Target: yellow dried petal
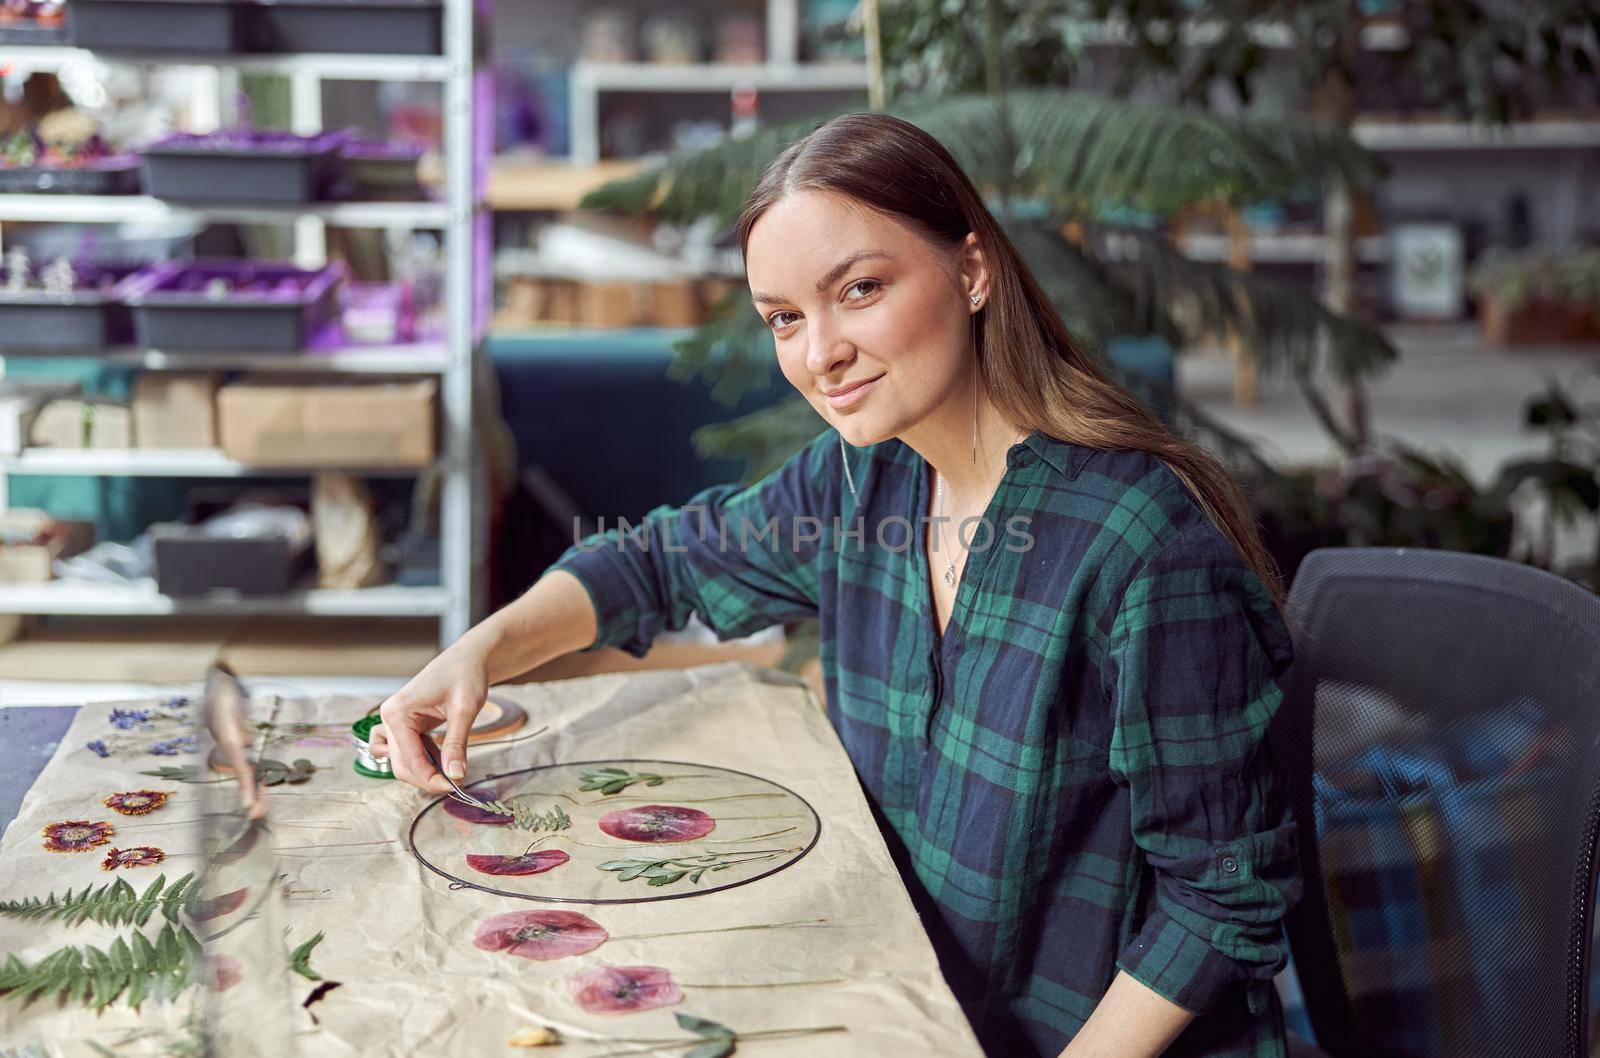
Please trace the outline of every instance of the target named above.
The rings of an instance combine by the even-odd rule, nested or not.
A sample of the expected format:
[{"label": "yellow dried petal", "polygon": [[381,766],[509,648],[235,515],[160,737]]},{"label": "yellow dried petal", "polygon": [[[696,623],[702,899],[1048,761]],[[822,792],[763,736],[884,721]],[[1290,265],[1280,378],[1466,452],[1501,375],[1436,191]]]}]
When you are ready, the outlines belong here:
[{"label": "yellow dried petal", "polygon": [[554,1029],[547,1026],[523,1028],[511,1036],[507,1042],[511,1047],[528,1048],[555,1045],[562,1043],[561,1035]]}]

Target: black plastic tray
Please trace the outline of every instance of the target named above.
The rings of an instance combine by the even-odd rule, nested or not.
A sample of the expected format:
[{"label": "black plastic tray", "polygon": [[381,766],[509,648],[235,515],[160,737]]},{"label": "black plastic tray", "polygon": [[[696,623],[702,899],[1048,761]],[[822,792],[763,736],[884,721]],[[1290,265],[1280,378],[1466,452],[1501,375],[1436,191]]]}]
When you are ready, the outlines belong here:
[{"label": "black plastic tray", "polygon": [[22,294],[10,294],[0,289],[0,350],[15,351],[70,353],[102,350],[109,345],[123,344],[132,339],[132,325],[128,309],[108,294],[88,292],[66,299],[32,291]]},{"label": "black plastic tray", "polygon": [[196,54],[222,54],[246,49],[244,5],[226,0],[71,0],[67,5],[70,41],[76,46],[110,52],[144,52]]},{"label": "black plastic tray", "polygon": [[63,20],[53,25],[45,26],[32,19],[24,19],[8,22],[0,22],[0,45],[26,46],[31,45],[62,45],[70,43],[67,22]]},{"label": "black plastic tray", "polygon": [[206,535],[199,528],[167,523],[152,530],[158,591],[165,596],[189,597],[221,592],[249,595],[280,595],[294,589],[311,566],[312,550],[310,546],[297,546],[282,538],[226,538]]},{"label": "black plastic tray", "polygon": [[125,194],[138,194],[140,187],[140,162],[131,158],[123,164],[115,166],[70,168],[56,167],[0,167],[0,193]]},{"label": "black plastic tray", "polygon": [[336,143],[303,152],[255,152],[173,147],[147,147],[141,151],[146,194],[173,201],[257,204],[299,204],[319,200],[337,188],[341,173]]},{"label": "black plastic tray", "polygon": [[442,53],[442,0],[274,0],[249,7],[247,37],[250,50],[272,52],[321,52],[436,55]]}]

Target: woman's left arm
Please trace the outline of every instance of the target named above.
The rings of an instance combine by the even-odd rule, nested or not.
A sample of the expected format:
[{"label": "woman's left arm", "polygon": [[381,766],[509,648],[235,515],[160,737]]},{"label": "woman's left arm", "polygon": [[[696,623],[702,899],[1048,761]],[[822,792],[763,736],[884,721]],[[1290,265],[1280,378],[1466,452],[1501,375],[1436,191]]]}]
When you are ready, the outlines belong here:
[{"label": "woman's left arm", "polygon": [[[1294,657],[1288,631],[1260,580],[1216,527],[1204,520],[1171,536],[1128,582],[1109,628],[1105,685],[1115,710],[1110,752],[1111,772],[1129,790],[1131,837],[1154,872],[1155,905],[1116,960],[1121,973],[1084,1028],[1100,1021],[1091,1038],[1116,1047],[1116,1033],[1128,1032],[1121,1053],[1157,1054],[1182,1027],[1178,1013],[1205,1015],[1225,995],[1242,995],[1251,1015],[1264,1012],[1275,975],[1288,959],[1281,919],[1302,892],[1295,831],[1284,778],[1267,742],[1268,727],[1283,698],[1279,680]],[[1137,1037],[1156,1049],[1134,1051],[1127,1044]]]},{"label": "woman's left arm", "polygon": [[1139,982],[1124,971],[1119,971],[1110,987],[1059,1058],[1158,1058],[1193,1019],[1195,1015]]}]

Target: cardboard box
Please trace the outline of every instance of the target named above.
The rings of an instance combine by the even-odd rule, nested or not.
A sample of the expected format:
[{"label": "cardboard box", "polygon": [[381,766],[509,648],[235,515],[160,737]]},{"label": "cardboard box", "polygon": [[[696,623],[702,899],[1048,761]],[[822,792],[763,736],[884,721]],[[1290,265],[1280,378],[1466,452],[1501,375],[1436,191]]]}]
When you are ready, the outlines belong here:
[{"label": "cardboard box", "polygon": [[131,409],[125,405],[96,402],[89,405],[88,447],[96,449],[128,449],[134,447],[134,435]]},{"label": "cardboard box", "polygon": [[310,384],[290,384],[279,378],[252,378],[222,386],[217,393],[218,428],[222,447],[228,458],[257,466],[373,468],[378,467],[421,467],[432,461],[436,452],[436,379]]},{"label": "cardboard box", "polygon": [[33,425],[42,406],[53,399],[74,396],[79,390],[79,383],[26,379],[0,379],[0,456],[15,456],[29,445]]},{"label": "cardboard box", "polygon": [[213,448],[217,447],[216,398],[220,377],[217,373],[144,372],[135,379],[132,404],[134,437],[139,447],[168,449]]},{"label": "cardboard box", "polygon": [[87,447],[88,437],[86,402],[76,399],[59,399],[50,401],[39,408],[31,424],[28,443],[30,447],[79,449]]},{"label": "cardboard box", "polygon": [[52,561],[58,557],[67,557],[82,552],[93,543],[94,527],[91,522],[57,521],[43,511],[29,508],[12,508],[0,515],[0,583],[42,583],[53,579]]}]

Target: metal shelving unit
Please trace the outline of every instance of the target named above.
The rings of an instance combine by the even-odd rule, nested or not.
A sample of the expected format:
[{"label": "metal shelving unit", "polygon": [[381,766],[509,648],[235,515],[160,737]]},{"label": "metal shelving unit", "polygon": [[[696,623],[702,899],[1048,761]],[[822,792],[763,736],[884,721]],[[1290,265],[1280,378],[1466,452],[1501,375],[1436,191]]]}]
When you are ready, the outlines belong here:
[{"label": "metal shelving unit", "polygon": [[[441,426],[438,458],[430,468],[339,468],[366,476],[412,476],[436,469],[441,485],[440,585],[433,587],[386,586],[346,590],[311,590],[264,598],[230,595],[193,599],[163,597],[152,583],[113,585],[72,582],[6,586],[0,604],[2,613],[41,615],[250,615],[438,618],[441,645],[453,641],[481,615],[487,515],[482,470],[473,454],[474,383],[487,313],[477,310],[482,255],[475,243],[487,237],[481,160],[489,153],[475,142],[486,133],[475,118],[475,85],[480,75],[473,0],[444,0],[443,55],[285,54],[204,56],[103,53],[70,47],[3,47],[0,55],[15,73],[58,69],[70,63],[93,62],[203,67],[231,73],[264,72],[290,77],[293,130],[304,133],[322,130],[321,82],[332,80],[406,80],[438,82],[443,94],[443,201],[326,203],[302,207],[177,205],[142,196],[0,195],[0,228],[5,222],[118,223],[181,220],[293,225],[297,264],[314,267],[326,261],[325,227],[435,229],[443,234],[445,331],[442,341],[300,353],[173,352],[135,347],[106,348],[96,357],[101,363],[155,370],[248,370],[256,372],[428,375],[440,379]],[[33,450],[0,462],[0,509],[5,508],[5,474],[233,478],[301,476],[316,469],[248,466],[208,451],[131,450]],[[0,358],[30,355],[0,345]]]}]

